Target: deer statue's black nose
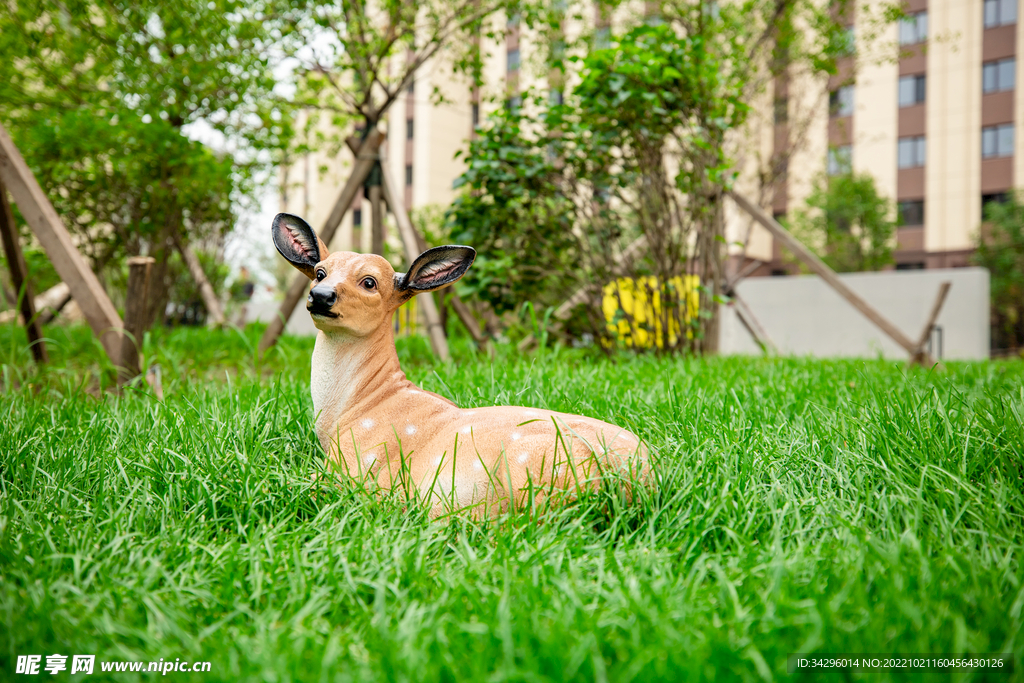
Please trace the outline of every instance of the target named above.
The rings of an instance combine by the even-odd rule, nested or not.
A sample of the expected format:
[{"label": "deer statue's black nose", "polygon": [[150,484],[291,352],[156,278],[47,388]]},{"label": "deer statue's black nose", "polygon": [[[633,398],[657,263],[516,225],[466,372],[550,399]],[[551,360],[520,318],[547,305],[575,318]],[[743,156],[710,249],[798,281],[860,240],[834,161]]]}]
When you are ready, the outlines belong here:
[{"label": "deer statue's black nose", "polygon": [[311,310],[329,310],[337,301],[337,294],[334,288],[322,285],[320,285],[311,290],[307,299],[307,308]]}]

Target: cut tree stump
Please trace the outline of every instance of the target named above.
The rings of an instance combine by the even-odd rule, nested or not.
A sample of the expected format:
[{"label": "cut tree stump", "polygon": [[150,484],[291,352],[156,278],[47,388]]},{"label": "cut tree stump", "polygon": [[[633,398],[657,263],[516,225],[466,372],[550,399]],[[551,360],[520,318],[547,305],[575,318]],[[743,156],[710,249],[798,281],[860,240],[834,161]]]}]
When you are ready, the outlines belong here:
[{"label": "cut tree stump", "polygon": [[156,259],[150,257],[132,257],[128,259],[129,273],[125,303],[125,329],[123,334],[119,367],[119,384],[125,384],[140,374],[139,355],[146,329],[145,324],[151,271]]}]

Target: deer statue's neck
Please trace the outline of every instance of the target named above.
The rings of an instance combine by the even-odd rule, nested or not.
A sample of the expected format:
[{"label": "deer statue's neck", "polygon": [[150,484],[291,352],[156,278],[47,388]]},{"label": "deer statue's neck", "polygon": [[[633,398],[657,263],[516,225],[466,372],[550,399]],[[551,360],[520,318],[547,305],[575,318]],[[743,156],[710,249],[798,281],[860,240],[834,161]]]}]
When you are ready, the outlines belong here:
[{"label": "deer statue's neck", "polygon": [[384,398],[409,384],[400,366],[395,349],[393,334],[389,323],[381,326],[368,337],[358,337],[342,332],[319,331],[312,356],[311,389],[317,431],[322,441],[325,434],[369,411]]}]

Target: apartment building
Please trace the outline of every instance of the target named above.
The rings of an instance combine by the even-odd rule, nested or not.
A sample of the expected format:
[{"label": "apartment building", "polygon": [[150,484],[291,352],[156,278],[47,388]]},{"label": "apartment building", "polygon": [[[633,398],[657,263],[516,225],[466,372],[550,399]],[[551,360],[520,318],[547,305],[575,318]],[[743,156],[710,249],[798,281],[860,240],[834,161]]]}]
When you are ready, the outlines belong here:
[{"label": "apartment building", "polygon": [[[1024,34],[1018,30],[1018,0],[907,0],[907,17],[879,39],[880,43],[899,45],[895,60],[879,59],[878,49],[871,55],[845,58],[827,84],[828,108],[812,126],[810,148],[817,152],[790,164],[788,176],[772,199],[773,214],[783,216],[806,197],[807,176],[818,172],[837,173],[850,168],[873,175],[882,194],[896,200],[902,221],[895,256],[897,270],[967,266],[986,203],[1005,200],[1008,191],[1024,178],[1024,142],[1019,132],[1024,121],[1024,89],[1016,58],[1024,46]],[[774,145],[779,149],[788,142],[786,112],[795,84],[775,81]],[[776,247],[762,272],[779,273],[787,270]],[[857,22],[854,16],[848,31],[856,42]]]},{"label": "apartment building", "polygon": [[[897,269],[966,266],[986,203],[1005,200],[1006,193],[1024,178],[1024,84],[1015,59],[1024,47],[1024,32],[1018,31],[1019,0],[907,0],[908,18],[873,37],[871,49],[859,49],[857,16],[867,17],[880,6],[878,0],[865,0],[856,7],[848,28],[852,50],[827,82],[797,73],[775,81],[751,121],[749,135],[764,160],[788,149],[781,178],[766,201],[779,218],[805,201],[817,176],[851,170],[873,174],[880,192],[896,201],[902,220],[895,257]],[[495,17],[510,27],[504,45],[486,46],[485,87],[476,89],[450,72],[442,57],[427,64],[389,113],[384,152],[397,181],[405,186],[405,204],[413,210],[447,206],[455,195],[451,185],[465,167],[454,153],[466,147],[475,127],[492,107],[516,105],[520,94],[528,85],[560,92],[560,87],[537,61],[530,34],[508,17]],[[282,210],[304,214],[315,227],[324,221],[352,163],[346,151],[332,158],[320,152],[301,159],[282,172]],[[729,242],[746,241],[746,256],[763,262],[754,275],[782,274],[791,270],[768,233],[731,207],[726,211]],[[368,211],[358,200],[344,221],[333,248],[369,250]],[[740,189],[754,192],[758,160],[740,157]],[[617,22],[595,8],[594,19],[599,35]],[[429,95],[436,86],[443,92],[447,103],[435,107]],[[793,129],[796,117],[803,120],[799,142]]]}]

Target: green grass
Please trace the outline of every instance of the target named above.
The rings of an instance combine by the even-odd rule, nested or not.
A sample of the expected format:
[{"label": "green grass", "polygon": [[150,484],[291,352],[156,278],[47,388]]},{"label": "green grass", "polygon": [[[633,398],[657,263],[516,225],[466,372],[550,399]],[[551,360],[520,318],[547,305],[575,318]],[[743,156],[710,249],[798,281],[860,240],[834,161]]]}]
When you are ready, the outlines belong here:
[{"label": "green grass", "polygon": [[[86,330],[53,328],[55,367],[39,374],[31,367],[20,330],[0,327],[0,679],[11,679],[17,654],[96,654],[98,660],[210,660],[211,673],[170,675],[195,680],[329,681],[814,680],[818,675],[785,673],[787,653],[889,653],[1010,652],[1018,669],[951,680],[1022,680],[1024,609],[1024,362],[952,363],[940,374],[882,361],[717,358],[708,361],[622,357],[607,361],[563,349],[526,357],[503,348],[493,364],[457,346],[458,364],[434,365],[419,339],[400,346],[411,379],[468,407],[512,403],[582,413],[623,424],[644,437],[658,458],[659,485],[625,508],[599,493],[539,520],[430,523],[421,510],[345,487],[310,490],[311,476],[321,455],[312,430],[309,391],[309,340],[288,339],[260,366],[251,353],[259,332],[159,331],[148,340],[147,359],[164,367],[166,400],[161,404],[145,391],[103,392],[109,377]],[[852,674],[862,680],[919,680],[921,673]],[[153,674],[121,675],[120,680],[152,680]]]}]

